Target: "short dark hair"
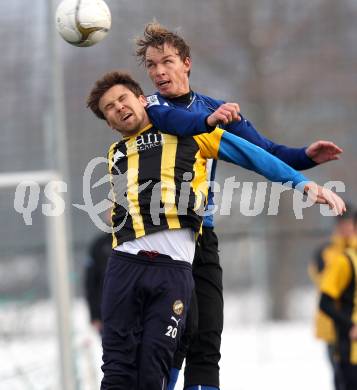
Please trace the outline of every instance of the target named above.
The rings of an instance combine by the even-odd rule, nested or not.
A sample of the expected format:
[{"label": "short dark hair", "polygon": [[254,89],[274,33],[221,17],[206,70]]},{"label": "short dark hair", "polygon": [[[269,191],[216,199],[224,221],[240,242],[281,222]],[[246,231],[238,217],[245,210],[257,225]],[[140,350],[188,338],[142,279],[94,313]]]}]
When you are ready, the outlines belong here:
[{"label": "short dark hair", "polygon": [[154,21],[147,24],[145,27],[143,36],[136,39],[136,47],[137,45],[136,55],[140,62],[145,64],[146,50],[147,52],[148,47],[162,48],[165,43],[170,45],[177,49],[179,56],[183,62],[187,57],[191,59],[190,48],[189,46],[181,36],[174,32],[170,31],[158,23]]},{"label": "short dark hair", "polygon": [[107,73],[101,78],[95,82],[95,84],[90,93],[87,99],[87,107],[91,109],[96,116],[101,119],[106,120],[105,116],[99,107],[99,102],[102,96],[112,87],[116,85],[123,85],[131,91],[138,97],[144,94],[142,89],[138,82],[137,82],[127,73],[120,71],[113,71]]}]

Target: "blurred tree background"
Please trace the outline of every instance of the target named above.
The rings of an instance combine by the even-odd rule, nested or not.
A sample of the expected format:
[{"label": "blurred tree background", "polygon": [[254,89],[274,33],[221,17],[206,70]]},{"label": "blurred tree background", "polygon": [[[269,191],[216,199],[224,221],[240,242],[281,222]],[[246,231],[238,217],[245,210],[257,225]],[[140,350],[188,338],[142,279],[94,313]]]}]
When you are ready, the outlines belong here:
[{"label": "blurred tree background", "polygon": [[[152,86],[134,56],[134,38],[142,33],[144,25],[154,19],[171,29],[177,30],[191,44],[193,63],[190,85],[193,89],[216,98],[238,102],[244,115],[251,120],[260,132],[277,142],[292,146],[303,146],[319,139],[332,140],[345,150],[341,161],[319,166],[306,174],[320,183],[338,179],[346,184],[345,198],[353,202],[357,191],[355,175],[357,168],[356,102],[357,98],[357,2],[353,0],[219,0],[185,0],[163,3],[158,0],[106,0],[112,12],[112,30],[106,39],[95,47],[78,48],[62,42],[60,46],[64,72],[70,171],[71,203],[83,203],[83,171],[93,157],[106,155],[107,147],[118,137],[85,108],[86,97],[94,81],[107,71],[117,68],[127,69],[139,80],[147,93],[152,92]],[[294,315],[290,305],[293,290],[308,286],[306,266],[314,251],[328,236],[332,218],[321,216],[318,206],[305,210],[303,220],[296,220],[292,208],[292,192],[283,193],[278,216],[267,216],[268,196],[265,201],[262,215],[254,217],[242,216],[242,208],[250,204],[240,188],[236,190],[230,216],[216,216],[226,291],[240,292],[252,288],[259,290],[265,303],[265,315],[279,320]],[[1,40],[0,95],[1,131],[0,156],[0,173],[46,169],[52,166],[47,146],[51,141],[48,117],[49,113],[51,62],[48,37],[50,24],[54,23],[54,15],[48,15],[47,0],[14,0],[0,3]],[[0,270],[7,276],[0,281],[0,294],[9,298],[32,294],[40,299],[48,294],[45,253],[45,227],[40,208],[34,213],[32,226],[25,226],[21,215],[15,212],[13,204],[15,188],[2,189],[0,199]],[[74,259],[73,279],[77,294],[81,294],[81,281],[88,245],[98,231],[86,213],[68,205],[72,213]],[[226,177],[236,176],[236,181],[263,181],[258,176],[242,169],[220,163],[217,180],[222,184]],[[109,191],[104,185],[93,191],[94,202],[99,202]],[[106,173],[103,166],[96,174],[97,179]]]}]

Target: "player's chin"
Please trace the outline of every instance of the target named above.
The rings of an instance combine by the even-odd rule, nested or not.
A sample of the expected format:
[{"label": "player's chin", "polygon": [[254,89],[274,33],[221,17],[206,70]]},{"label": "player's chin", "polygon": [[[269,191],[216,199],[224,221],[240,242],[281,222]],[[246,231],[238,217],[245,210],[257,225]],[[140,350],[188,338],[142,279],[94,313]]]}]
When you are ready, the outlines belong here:
[{"label": "player's chin", "polygon": [[175,92],[171,86],[171,84],[169,84],[162,86],[158,87],[158,89],[161,95],[164,96],[168,98],[173,98],[178,96],[173,92]]},{"label": "player's chin", "polygon": [[127,132],[130,133],[135,133],[139,132],[142,128],[141,124],[135,121],[135,122],[128,124],[127,128],[126,129]]}]

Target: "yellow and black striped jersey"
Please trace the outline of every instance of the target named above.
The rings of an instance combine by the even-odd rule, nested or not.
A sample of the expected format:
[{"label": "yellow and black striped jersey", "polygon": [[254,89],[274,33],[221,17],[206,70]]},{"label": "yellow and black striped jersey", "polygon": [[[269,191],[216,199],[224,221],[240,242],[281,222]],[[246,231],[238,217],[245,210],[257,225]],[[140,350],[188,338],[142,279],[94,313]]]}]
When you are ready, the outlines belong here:
[{"label": "yellow and black striped jersey", "polygon": [[[344,254],[345,250],[348,248],[352,248],[356,247],[355,238],[346,239],[338,235],[333,235],[329,243],[323,245],[317,252],[313,260],[308,267],[308,273],[311,279],[314,283],[319,293],[323,273],[326,269],[328,264],[338,257]],[[326,314],[318,308],[315,315],[315,333],[316,337],[330,344],[334,343],[335,339],[335,332],[333,320]]]},{"label": "yellow and black striped jersey", "polygon": [[[330,242],[319,249],[313,261],[309,263],[308,272],[311,279],[314,283],[319,293],[322,275],[328,263],[332,261],[337,256],[344,252],[346,248],[346,243],[341,237],[333,236]],[[335,343],[335,332],[333,320],[326,314],[318,308],[315,315],[315,336],[320,339],[330,344]]]},{"label": "yellow and black striped jersey", "polygon": [[[335,257],[333,261],[329,262],[322,276],[320,286],[321,292],[327,295],[335,300],[336,307],[344,316],[347,319],[353,323],[357,324],[357,250],[350,248],[344,252]],[[335,322],[337,337],[337,351],[341,359],[349,362],[353,364],[357,364],[357,342],[352,342],[349,337],[348,331],[342,326]]]},{"label": "yellow and black striped jersey", "polygon": [[113,247],[125,242],[156,232],[167,229],[192,228],[196,233],[200,230],[208,189],[206,173],[206,162],[208,158],[217,158],[223,130],[216,128],[212,133],[206,133],[192,137],[180,137],[162,133],[150,124],[134,136],[125,138],[111,146],[108,153],[109,167],[114,203],[112,214],[113,238]]}]

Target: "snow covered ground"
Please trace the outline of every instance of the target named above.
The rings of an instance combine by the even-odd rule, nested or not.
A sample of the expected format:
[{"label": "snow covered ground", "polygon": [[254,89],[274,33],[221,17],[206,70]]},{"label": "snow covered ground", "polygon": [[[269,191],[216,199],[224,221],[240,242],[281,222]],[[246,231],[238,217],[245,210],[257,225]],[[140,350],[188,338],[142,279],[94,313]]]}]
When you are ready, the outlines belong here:
[{"label": "snow covered ground", "polygon": [[[244,326],[233,318],[237,307],[235,299],[226,299],[226,320],[222,346],[221,375],[221,390],[332,390],[330,372],[325,356],[324,346],[313,338],[311,321],[297,322],[270,323],[259,321]],[[56,340],[54,332],[54,309],[47,301],[25,309],[1,306],[0,315],[0,390],[59,390],[58,381],[59,367]],[[74,308],[75,328],[74,342],[78,377],[78,389],[89,390],[99,389],[100,378],[101,350],[99,339],[92,329],[88,326],[88,319],[86,309],[82,301],[77,301]],[[177,389],[182,390],[182,378],[180,377]]]}]

